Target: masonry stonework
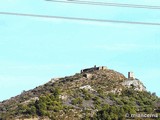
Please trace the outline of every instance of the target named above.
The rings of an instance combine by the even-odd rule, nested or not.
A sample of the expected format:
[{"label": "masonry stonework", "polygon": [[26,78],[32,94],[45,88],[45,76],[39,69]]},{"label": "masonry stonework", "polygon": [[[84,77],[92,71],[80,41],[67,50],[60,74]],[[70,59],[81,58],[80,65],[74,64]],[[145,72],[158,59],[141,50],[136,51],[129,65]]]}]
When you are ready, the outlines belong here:
[{"label": "masonry stonework", "polygon": [[106,70],[108,68],[105,66],[101,66],[97,67],[95,64],[95,66],[91,68],[83,69],[82,68],[81,73],[86,72],[91,72],[97,70]]},{"label": "masonry stonework", "polygon": [[128,79],[135,79],[134,74],[133,72],[128,72]]}]

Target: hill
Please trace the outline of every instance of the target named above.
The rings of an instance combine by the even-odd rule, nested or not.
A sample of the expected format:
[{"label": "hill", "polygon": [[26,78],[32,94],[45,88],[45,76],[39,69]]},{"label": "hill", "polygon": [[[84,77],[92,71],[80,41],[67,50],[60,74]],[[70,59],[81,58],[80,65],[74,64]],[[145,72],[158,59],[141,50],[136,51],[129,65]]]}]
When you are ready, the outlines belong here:
[{"label": "hill", "polygon": [[[158,117],[160,110],[159,108],[160,104],[160,100],[155,93],[151,93],[147,91],[145,87],[141,81],[129,75],[128,79],[122,74],[116,71],[107,68],[103,66],[99,67],[94,66],[96,67],[81,70],[81,73],[77,73],[72,76],[68,76],[61,78],[56,78],[52,79],[47,83],[41,86],[39,86],[29,91],[25,91],[19,95],[11,98],[11,99],[0,102],[0,120],[18,120],[29,119],[34,120],[38,119],[53,120],[89,120],[91,119],[96,120],[113,120],[138,119],[145,119],[143,118],[152,119],[159,119]],[[144,115],[148,115],[147,117]]]}]

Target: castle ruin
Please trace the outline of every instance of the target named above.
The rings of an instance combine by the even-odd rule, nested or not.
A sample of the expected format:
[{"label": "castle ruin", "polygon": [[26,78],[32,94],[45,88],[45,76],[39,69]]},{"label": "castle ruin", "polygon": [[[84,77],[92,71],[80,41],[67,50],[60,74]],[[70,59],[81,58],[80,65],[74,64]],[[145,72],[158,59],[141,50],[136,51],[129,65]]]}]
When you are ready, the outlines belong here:
[{"label": "castle ruin", "polygon": [[135,79],[135,77],[133,72],[128,72],[128,79]]},{"label": "castle ruin", "polygon": [[94,67],[90,68],[83,69],[82,68],[81,73],[86,72],[91,72],[97,70],[106,70],[108,68],[105,66],[101,66],[97,67],[96,64]]}]

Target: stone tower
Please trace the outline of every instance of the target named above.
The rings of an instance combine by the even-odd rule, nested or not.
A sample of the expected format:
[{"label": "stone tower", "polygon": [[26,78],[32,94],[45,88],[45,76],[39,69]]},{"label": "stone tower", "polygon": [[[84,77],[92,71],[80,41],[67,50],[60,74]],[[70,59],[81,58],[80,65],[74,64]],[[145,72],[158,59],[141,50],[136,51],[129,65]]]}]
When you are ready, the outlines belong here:
[{"label": "stone tower", "polygon": [[135,79],[134,74],[133,72],[128,72],[128,79]]}]

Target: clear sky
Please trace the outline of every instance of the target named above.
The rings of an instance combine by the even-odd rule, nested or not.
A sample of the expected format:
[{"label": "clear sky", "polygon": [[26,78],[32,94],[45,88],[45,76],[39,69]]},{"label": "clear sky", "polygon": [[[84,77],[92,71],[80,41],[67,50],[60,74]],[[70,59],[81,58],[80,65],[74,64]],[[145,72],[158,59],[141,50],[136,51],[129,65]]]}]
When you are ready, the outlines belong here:
[{"label": "clear sky", "polygon": [[[84,68],[96,65],[98,66],[103,65],[120,72],[127,76],[127,71],[133,71],[136,77],[142,81],[149,91],[154,92],[160,96],[159,78],[160,72],[160,26],[135,25],[112,23],[102,23],[94,22],[52,19],[25,17],[0,15],[0,101],[4,100],[19,94],[24,90],[28,90],[34,88],[47,82],[52,78],[57,77],[61,77],[74,74]],[[147,9],[123,8],[119,7],[95,6],[84,5],[66,4],[49,2],[42,0],[0,0],[0,12],[10,12],[27,13],[49,15],[76,17],[83,17],[99,19],[126,20],[131,21],[152,22],[156,22],[160,23],[160,11],[155,9],[151,10]],[[135,4],[152,5],[160,6],[160,1],[154,0],[102,0],[105,2],[111,2]]]}]

